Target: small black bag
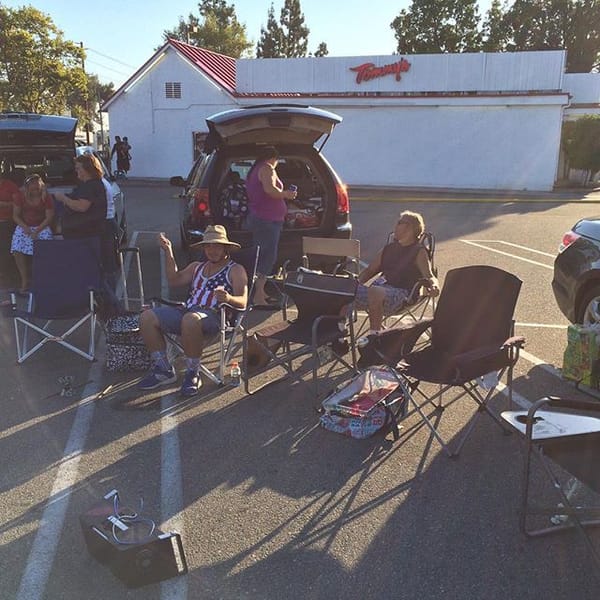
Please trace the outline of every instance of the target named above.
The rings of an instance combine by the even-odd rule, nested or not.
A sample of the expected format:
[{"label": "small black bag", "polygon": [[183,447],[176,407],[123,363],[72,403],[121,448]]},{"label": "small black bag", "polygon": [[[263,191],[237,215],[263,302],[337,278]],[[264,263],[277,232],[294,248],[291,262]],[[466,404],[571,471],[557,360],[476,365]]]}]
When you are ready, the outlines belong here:
[{"label": "small black bag", "polygon": [[139,329],[139,314],[135,313],[111,318],[106,322],[106,369],[111,371],[149,370],[151,362],[149,353],[141,337]]}]

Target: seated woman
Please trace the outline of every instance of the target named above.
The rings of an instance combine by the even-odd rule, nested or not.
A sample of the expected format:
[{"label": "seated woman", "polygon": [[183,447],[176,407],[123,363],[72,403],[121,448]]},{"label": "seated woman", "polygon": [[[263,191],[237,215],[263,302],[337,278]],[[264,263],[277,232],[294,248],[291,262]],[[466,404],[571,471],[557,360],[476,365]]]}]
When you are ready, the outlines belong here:
[{"label": "seated woman", "polygon": [[52,198],[47,192],[45,184],[39,175],[35,174],[25,179],[23,192],[16,195],[13,207],[13,220],[16,226],[13,234],[11,248],[21,280],[20,293],[28,292],[30,264],[33,253],[33,242],[37,239],[52,239],[52,233],[49,226],[54,216],[54,208]]},{"label": "seated woman", "polygon": [[[368,310],[371,333],[377,333],[381,330],[384,314],[392,314],[406,302],[414,286],[420,278],[428,281],[425,284],[430,295],[435,296],[439,294],[439,283],[433,274],[427,251],[419,241],[425,229],[422,214],[405,210],[400,215],[394,230],[394,239],[380,250],[375,259],[358,275],[359,283],[355,303],[355,309]],[[367,285],[375,276],[377,278]]]}]

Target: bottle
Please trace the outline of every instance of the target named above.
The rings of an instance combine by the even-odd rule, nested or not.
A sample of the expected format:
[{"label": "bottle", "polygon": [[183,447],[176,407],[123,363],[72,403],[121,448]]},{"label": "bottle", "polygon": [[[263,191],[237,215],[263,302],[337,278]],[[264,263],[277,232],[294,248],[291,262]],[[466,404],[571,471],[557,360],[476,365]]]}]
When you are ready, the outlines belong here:
[{"label": "bottle", "polygon": [[233,361],[231,364],[230,375],[230,384],[235,387],[239,386],[241,382],[241,370],[237,361]]}]

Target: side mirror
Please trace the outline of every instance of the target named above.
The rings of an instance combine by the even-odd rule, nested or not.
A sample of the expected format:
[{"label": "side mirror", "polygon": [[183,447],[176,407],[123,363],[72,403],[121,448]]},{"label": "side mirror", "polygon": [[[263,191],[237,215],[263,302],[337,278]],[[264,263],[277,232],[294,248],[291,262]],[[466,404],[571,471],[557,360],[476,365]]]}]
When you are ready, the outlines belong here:
[{"label": "side mirror", "polygon": [[185,180],[180,176],[175,176],[170,178],[169,182],[171,186],[180,187],[186,187],[187,184]]}]

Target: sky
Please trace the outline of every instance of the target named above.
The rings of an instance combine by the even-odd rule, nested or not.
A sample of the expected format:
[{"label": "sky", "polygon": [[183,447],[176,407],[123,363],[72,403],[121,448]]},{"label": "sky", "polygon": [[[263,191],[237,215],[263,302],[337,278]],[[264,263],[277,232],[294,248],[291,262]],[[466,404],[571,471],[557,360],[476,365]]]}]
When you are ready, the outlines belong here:
[{"label": "sky", "polygon": [[[1,4],[12,9],[29,4],[49,15],[66,38],[77,43],[82,42],[87,52],[86,71],[97,74],[102,83],[113,82],[116,89],[154,54],[155,49],[163,43],[162,32],[178,25],[180,15],[186,19],[190,13],[198,15],[198,3],[190,0],[101,0],[93,3],[82,0],[46,0],[22,1],[0,0]],[[409,7],[411,0],[301,0],[300,5],[309,29],[308,50],[313,53],[321,42],[326,42],[330,56],[390,55],[396,50],[396,41],[390,24],[401,10]],[[239,21],[246,26],[246,34],[255,47],[260,35],[261,26],[265,28],[270,5],[274,6],[277,21],[285,0],[227,0],[228,5],[234,4]],[[480,14],[487,10],[491,0],[484,0],[480,3]]]}]

